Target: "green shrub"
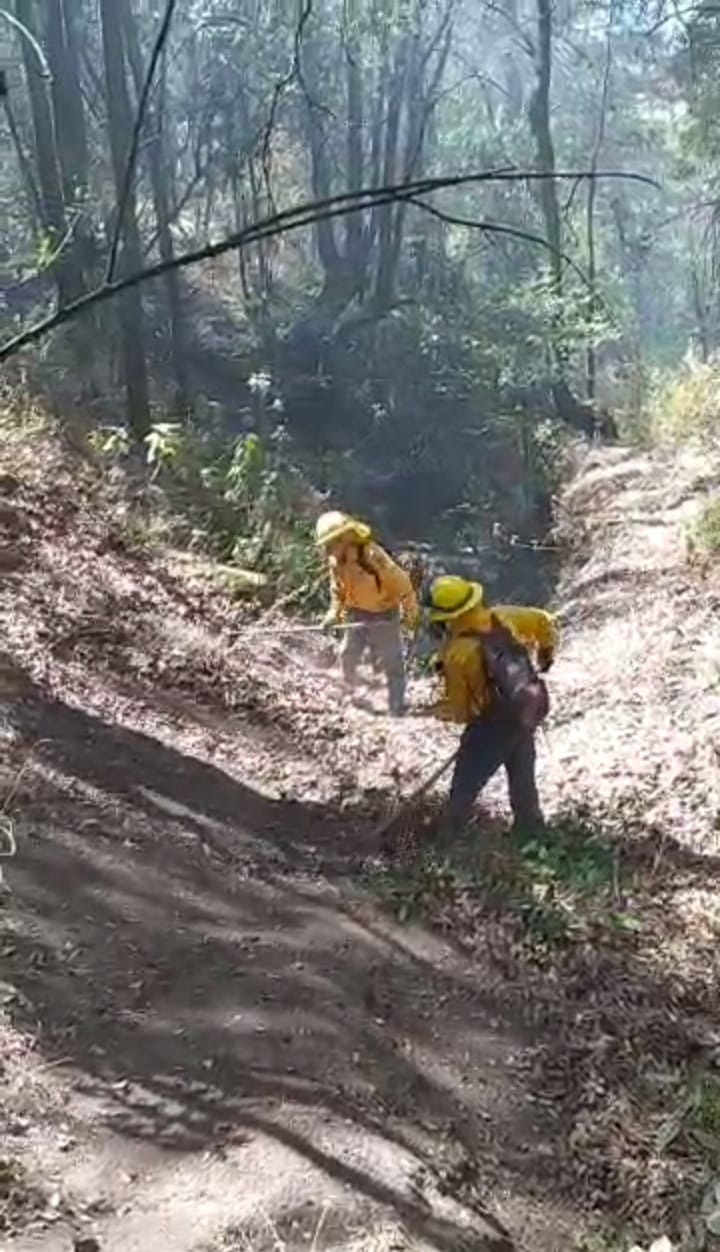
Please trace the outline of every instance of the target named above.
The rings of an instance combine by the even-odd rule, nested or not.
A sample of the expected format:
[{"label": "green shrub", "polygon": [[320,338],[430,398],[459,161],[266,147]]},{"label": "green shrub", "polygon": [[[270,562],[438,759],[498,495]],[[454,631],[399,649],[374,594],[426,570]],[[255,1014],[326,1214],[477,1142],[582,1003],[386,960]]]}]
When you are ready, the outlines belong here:
[{"label": "green shrub", "polygon": [[[321,562],[313,540],[313,521],[308,515],[308,486],[299,470],[290,462],[282,430],[270,434],[265,442],[254,432],[229,441],[218,434],[199,434],[190,427],[174,422],[155,423],[145,440],[144,456],[155,498],[147,517],[140,514],[124,517],[125,539],[135,547],[149,544],[153,532],[161,537],[164,527],[149,525],[158,517],[158,491],[162,494],[173,522],[164,528],[165,538],[182,539],[207,551],[222,562],[266,576],[276,595],[297,606],[315,607],[322,578]],[[109,463],[122,463],[133,455],[125,430],[107,426],[94,433],[93,447]]]},{"label": "green shrub", "polygon": [[714,556],[720,554],[720,495],[707,501],[688,533],[687,539],[688,555]]},{"label": "green shrub", "polygon": [[650,440],[675,446],[691,444],[705,449],[720,448],[720,358],[704,363],[689,361],[684,364],[680,372],[657,379],[650,395],[646,420],[646,425]]}]

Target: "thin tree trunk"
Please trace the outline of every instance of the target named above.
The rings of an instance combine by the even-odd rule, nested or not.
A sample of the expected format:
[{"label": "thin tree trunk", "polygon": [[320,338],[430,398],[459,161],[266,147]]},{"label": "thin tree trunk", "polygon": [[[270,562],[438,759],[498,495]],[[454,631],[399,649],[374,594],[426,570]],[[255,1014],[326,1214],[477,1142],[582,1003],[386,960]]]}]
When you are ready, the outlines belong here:
[{"label": "thin tree trunk", "polygon": [[[401,117],[404,100],[409,50],[408,37],[402,37],[396,51],[388,102],[382,177],[383,185],[391,185],[397,180],[398,147]],[[378,238],[378,258],[374,298],[378,311],[384,311],[390,305],[393,296],[395,272],[394,257],[394,216],[392,206],[388,206],[380,212]]]},{"label": "thin tree trunk", "polygon": [[595,225],[595,211],[597,187],[597,172],[606,130],[607,109],[612,63],[612,47],[611,34],[612,12],[611,8],[606,37],[605,60],[603,73],[599,115],[590,165],[591,176],[588,182],[586,214],[586,231],[588,258],[588,279],[589,285],[588,308],[588,330],[589,334],[586,355],[586,387],[588,399],[592,401],[596,398],[597,378],[597,362],[595,345],[593,339],[593,325],[598,309]]},{"label": "thin tree trunk", "polygon": [[[446,14],[436,35],[423,50],[421,44],[421,32],[414,38],[405,88],[407,117],[403,177],[406,182],[424,174],[428,133],[437,101],[437,92],[443,77],[452,40],[452,27],[450,19],[454,3],[450,0]],[[391,268],[394,276],[399,262],[408,207],[407,202],[402,201],[395,207],[391,261]],[[439,51],[434,68],[427,83],[430,59],[435,51]]]},{"label": "thin tree trunk", "polygon": [[[529,121],[535,142],[537,167],[546,174],[554,175],[556,168],[555,154],[551,126],[550,99],[552,72],[552,0],[537,0],[537,46],[535,55],[536,83],[529,105]],[[541,180],[539,193],[547,240],[552,249],[550,261],[554,295],[557,303],[554,352],[562,374],[567,358],[562,327],[563,276],[561,250],[561,222],[555,178],[549,177]]]},{"label": "thin tree trunk", "polygon": [[43,224],[43,206],[31,162],[23,146],[23,142],[19,131],[9,96],[5,95],[2,102],[14,149],[17,157],[21,181],[23,185],[33,217],[35,227],[39,230]]},{"label": "thin tree trunk", "polygon": [[46,14],[47,51],[53,77],[51,87],[65,204],[71,206],[84,197],[87,189],[89,158],[83,104],[80,89],[79,67],[75,48],[71,43],[65,15],[72,14],[74,0],[45,0]]},{"label": "thin tree trunk", "polygon": [[46,0],[46,27],[48,60],[52,71],[52,94],[59,163],[66,212],[70,212],[72,237],[66,246],[81,291],[92,287],[92,272],[96,258],[95,242],[91,223],[86,212],[89,183],[89,154],[85,115],[85,106],[81,88],[76,22],[83,15],[79,10],[79,0]]},{"label": "thin tree trunk", "polygon": [[[58,290],[58,298],[61,305],[71,301],[82,292],[81,278],[74,270],[68,242],[68,227],[65,210],[54,124],[49,91],[32,46],[26,38],[20,38],[20,44],[29,96],[33,126],[37,172],[42,208],[42,223],[53,253],[58,252],[53,268]],[[15,16],[37,38],[33,0],[15,0]]]},{"label": "thin tree trunk", "polygon": [[[356,191],[362,188],[364,171],[363,132],[364,126],[364,99],[362,69],[360,63],[361,47],[352,26],[345,36],[345,49],[347,92],[347,191]],[[364,261],[364,235],[365,227],[364,214],[350,214],[346,220],[346,256],[355,291],[361,294],[365,284]],[[346,20],[352,24],[356,19],[354,0],[348,6]]]},{"label": "thin tree trunk", "polygon": [[[147,117],[151,137],[146,149],[147,165],[150,177],[157,228],[157,243],[162,262],[172,261],[175,254],[171,225],[171,205],[170,178],[168,168],[167,141],[159,111],[149,107]],[[165,275],[165,285],[168,305],[172,368],[175,382],[175,403],[179,411],[186,411],[188,401],[188,385],[186,365],[186,350],[180,281],[176,271],[172,270]],[[137,102],[142,91],[144,80],[144,71],[136,23],[128,0],[117,0]],[[163,75],[162,90],[165,85]]]},{"label": "thin tree trunk", "polygon": [[690,267],[691,289],[692,299],[702,363],[707,363],[710,356],[710,337],[708,329],[708,306],[702,295],[701,284],[696,261],[692,259]]},{"label": "thin tree trunk", "polygon": [[[125,47],[117,0],[100,0],[100,9],[110,145],[117,207],[122,201],[126,169],[132,142],[132,118],[126,71]],[[137,439],[142,440],[150,430],[149,390],[145,344],[144,317],[141,298],[136,288],[132,288],[120,297],[120,315],[124,376],[129,424]],[[132,186],[126,198],[119,269],[120,275],[142,268],[142,252],[136,213],[135,191]]]}]

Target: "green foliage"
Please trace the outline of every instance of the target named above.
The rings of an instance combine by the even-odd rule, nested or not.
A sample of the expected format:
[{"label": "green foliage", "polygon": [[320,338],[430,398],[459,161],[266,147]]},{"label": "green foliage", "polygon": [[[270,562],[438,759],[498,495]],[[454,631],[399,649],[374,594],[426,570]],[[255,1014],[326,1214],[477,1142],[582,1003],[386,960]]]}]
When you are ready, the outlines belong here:
[{"label": "green foliage", "polygon": [[676,1075],[676,1098],[672,1109],[658,1127],[655,1146],[659,1153],[667,1152],[682,1139],[693,1138],[705,1149],[710,1148],[720,1152],[720,1076],[705,1069],[698,1069]]},{"label": "green foliage", "polygon": [[[278,596],[293,596],[292,602],[309,606],[318,602],[321,565],[314,541],[313,519],[306,515],[307,484],[290,462],[283,433],[277,430],[265,444],[255,432],[228,441],[219,436],[198,435],[191,427],[174,421],[154,424],[145,440],[145,460],[152,482],[163,490],[176,516],[172,529],[157,509],[121,509],[116,520],[117,535],[126,546],[139,550],[168,540],[171,530],[211,552],[221,561],[240,567],[245,591],[252,581],[248,571],[254,572],[258,588],[270,583]],[[94,432],[91,441],[95,450],[109,462],[125,459],[131,450],[127,429],[107,426]],[[222,577],[230,588],[237,584],[228,565]]]},{"label": "green foliage", "polygon": [[116,426],[104,426],[91,431],[89,437],[90,446],[101,456],[109,460],[118,459],[127,455],[130,450],[130,438],[128,428]]},{"label": "green foliage", "polygon": [[690,528],[687,537],[688,554],[691,558],[696,555],[717,557],[720,553],[720,497],[715,497],[707,502],[703,507],[699,515]]},{"label": "green foliage", "polygon": [[153,425],[145,439],[147,464],[157,473],[162,469],[179,470],[189,451],[187,434],[181,423],[173,422],[161,422]]},{"label": "green foliage", "polygon": [[588,314],[589,290],[581,281],[579,275],[574,274],[559,298],[552,282],[542,271],[535,281],[507,292],[507,307],[525,316],[526,328],[522,343],[525,362],[540,362],[555,350],[560,333],[563,349],[573,357],[581,353],[590,345],[608,344],[618,337],[620,322],[617,311],[604,301],[592,314]]},{"label": "green foliage", "polygon": [[462,879],[457,867],[447,860],[429,853],[408,866],[394,866],[384,867],[370,875],[370,883],[376,893],[388,903],[395,913],[399,921],[403,923],[432,912],[438,905],[453,898],[462,884]]},{"label": "green foliage", "polygon": [[705,363],[690,360],[685,362],[679,372],[656,378],[647,406],[647,428],[652,441],[680,447],[690,444],[705,450],[714,450],[720,446],[720,360],[715,359]]},{"label": "green foliage", "polygon": [[613,849],[590,832],[579,830],[570,824],[556,826],[539,836],[520,844],[519,853],[522,864],[535,883],[561,888],[566,887],[580,895],[593,894],[608,887],[612,880],[614,869],[614,856]]},{"label": "green foliage", "polygon": [[615,849],[581,820],[567,819],[530,838],[510,834],[498,841],[481,833],[471,834],[443,857],[431,848],[408,866],[385,868],[374,876],[373,885],[402,921],[432,913],[447,906],[480,909],[499,909],[521,926],[527,942],[534,948],[546,950],[549,945],[565,941],[595,925],[630,935],[637,929],[634,915],[613,911],[610,903],[619,885]]}]

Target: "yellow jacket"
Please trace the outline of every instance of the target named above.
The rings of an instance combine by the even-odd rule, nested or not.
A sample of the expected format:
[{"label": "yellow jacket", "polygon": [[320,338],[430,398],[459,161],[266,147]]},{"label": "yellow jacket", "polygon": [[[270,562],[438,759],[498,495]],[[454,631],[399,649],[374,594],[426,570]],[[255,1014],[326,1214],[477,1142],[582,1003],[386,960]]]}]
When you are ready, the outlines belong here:
[{"label": "yellow jacket", "polygon": [[415,626],[418,614],[417,600],[410,578],[379,545],[371,542],[361,545],[350,545],[341,559],[330,557],[330,583],[331,611],[340,622],[348,610],[356,609],[372,613],[400,610],[405,623],[411,627]]},{"label": "yellow jacket", "polygon": [[445,696],[435,711],[442,718],[460,723],[467,723],[487,711],[489,704],[489,694],[485,663],[477,640],[462,636],[466,631],[479,633],[490,628],[493,613],[531,653],[543,652],[550,660],[557,644],[557,632],[552,616],[542,609],[516,606],[479,606],[448,623],[449,636],[439,656],[445,681]]}]

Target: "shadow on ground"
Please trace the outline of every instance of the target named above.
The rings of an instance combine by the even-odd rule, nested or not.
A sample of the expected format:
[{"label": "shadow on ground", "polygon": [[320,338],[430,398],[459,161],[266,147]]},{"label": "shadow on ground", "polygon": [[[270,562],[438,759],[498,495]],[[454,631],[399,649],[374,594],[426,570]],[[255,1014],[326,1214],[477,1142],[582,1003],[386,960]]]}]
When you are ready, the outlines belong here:
[{"label": "shadow on ground", "polygon": [[[415,1234],[446,1250],[467,1244],[467,1229],[436,1217],[422,1193],[428,1178],[440,1192],[456,1192],[477,1212],[476,1248],[511,1248],[511,1240],[488,1212],[484,1198],[500,1179],[532,1197],[563,1191],[553,1152],[559,1126],[524,1100],[521,1076],[510,1081],[493,1068],[526,1043],[524,993],[499,999],[483,988],[482,970],[438,957],[439,940],[394,926],[350,891],[338,895],[338,880],[358,851],[352,815],[341,822],[321,807],[273,802],[217,768],[165,747],[157,740],[36,694],[7,704],[7,719],[33,749],[33,764],[18,783],[14,802],[22,851],[11,869],[13,893],[7,910],[18,922],[6,955],[7,976],[21,991],[46,1054],[68,1058],[81,1072],[83,1088],[99,1100],[114,1131],[181,1152],[235,1144],[256,1134],[270,1137],[358,1195],[389,1208]],[[383,1176],[306,1130],[309,1115],[395,1146],[420,1166],[414,1191],[401,1177]],[[682,873],[719,877],[719,863],[696,864],[671,840],[665,840],[662,856]],[[649,1003],[662,1003],[667,991],[646,968],[642,973]],[[319,857],[327,878],[316,876]]]},{"label": "shadow on ground", "polygon": [[[537,1133],[521,1107],[499,1150],[492,1115],[504,1098],[502,1086],[484,1093],[489,1109],[462,1093],[462,1075],[441,1072],[463,1058],[443,1055],[450,1038],[471,1066],[499,1050],[500,1011],[472,980],[437,964],[431,935],[426,956],[379,918],[364,919],[360,895],[343,904],[336,887],[313,872],[318,855],[333,845],[339,869],[344,842],[356,836],[320,807],[276,803],[215,768],[140,734],[61,703],[31,695],[6,705],[6,717],[34,753],[13,799],[22,852],[13,866],[9,913],[18,921],[7,951],[7,976],[27,1000],[28,1025],[40,1029],[40,1047],[80,1068],[83,1091],[100,1100],[112,1130],[182,1153],[235,1144],[256,1134],[272,1138],[357,1195],[391,1210],[408,1228],[440,1249],[465,1246],[468,1230],[438,1217],[422,1194],[426,1183],[449,1195],[463,1179],[462,1201],[478,1215],[472,1247],[510,1248],[510,1240],[483,1203],[484,1183],[501,1170],[516,1173],[531,1192],[547,1185],[548,1159],[527,1157],[528,1144]],[[333,1150],[333,1125],[395,1147],[400,1165],[382,1177],[353,1153]],[[318,1113],[329,1125],[325,1141],[306,1129]],[[507,1022],[507,1039],[521,1047],[522,1039]],[[403,1161],[413,1162],[416,1178],[403,1177]]]}]

